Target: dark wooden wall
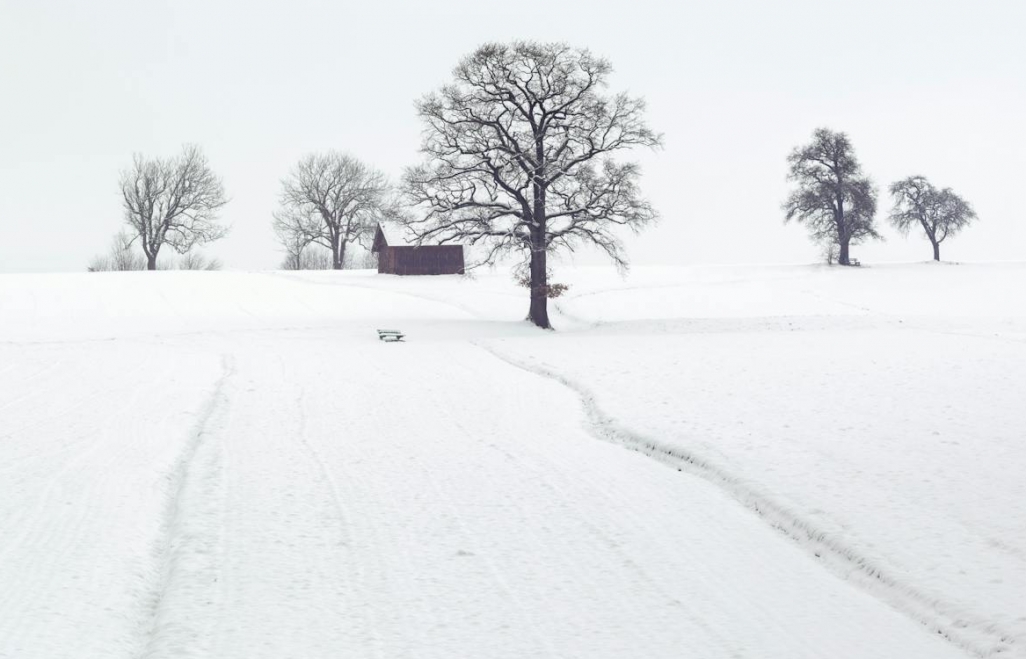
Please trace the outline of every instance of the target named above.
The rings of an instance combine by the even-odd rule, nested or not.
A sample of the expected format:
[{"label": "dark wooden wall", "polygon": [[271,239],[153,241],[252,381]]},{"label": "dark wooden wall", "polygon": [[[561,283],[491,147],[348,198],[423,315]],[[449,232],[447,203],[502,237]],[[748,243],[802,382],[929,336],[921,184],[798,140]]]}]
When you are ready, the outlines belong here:
[{"label": "dark wooden wall", "polygon": [[423,275],[464,274],[464,262],[463,247],[458,245],[436,245],[419,247],[397,246],[382,246],[378,252],[378,273],[404,275]]}]

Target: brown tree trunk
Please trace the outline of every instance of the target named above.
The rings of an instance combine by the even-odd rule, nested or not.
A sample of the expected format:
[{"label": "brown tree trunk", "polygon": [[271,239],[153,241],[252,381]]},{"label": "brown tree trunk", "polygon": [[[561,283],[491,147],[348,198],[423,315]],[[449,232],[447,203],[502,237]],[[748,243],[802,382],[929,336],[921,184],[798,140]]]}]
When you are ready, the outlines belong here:
[{"label": "brown tree trunk", "polygon": [[933,259],[936,261],[940,261],[940,242],[932,242],[933,248]]},{"label": "brown tree trunk", "polygon": [[547,309],[548,292],[547,279],[547,254],[543,246],[533,246],[531,254],[531,296],[529,314],[528,319],[539,327],[545,329],[551,329]]},{"label": "brown tree trunk", "polygon": [[840,242],[839,249],[838,264],[844,266],[850,265],[849,256],[849,240],[844,240]]}]

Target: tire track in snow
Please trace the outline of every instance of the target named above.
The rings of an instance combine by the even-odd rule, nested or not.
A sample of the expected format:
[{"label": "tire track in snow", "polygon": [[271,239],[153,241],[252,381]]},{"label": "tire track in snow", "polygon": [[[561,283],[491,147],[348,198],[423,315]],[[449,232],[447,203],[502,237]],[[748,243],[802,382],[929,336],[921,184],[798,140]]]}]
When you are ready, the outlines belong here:
[{"label": "tire track in snow", "polygon": [[[430,468],[424,465],[419,457],[414,456],[413,461],[424,474],[429,487],[434,495],[433,499],[441,504],[455,522],[463,539],[461,544],[473,547],[473,554],[482,558],[495,585],[504,593],[522,615],[530,609],[528,602],[522,595],[516,585],[515,581],[503,572],[489,552],[485,551],[475,539],[475,533],[457,504],[453,499],[442,487]],[[529,630],[548,658],[556,659],[560,657],[551,638],[542,630],[534,628]],[[461,434],[469,436],[457,417],[446,410],[443,414],[448,422]],[[532,532],[528,527],[525,532]]]},{"label": "tire track in snow", "polygon": [[[627,551],[621,545],[611,534],[597,523],[591,522],[586,514],[578,514],[577,518],[585,530],[611,554],[618,556],[622,566],[653,591],[657,592],[680,608],[688,623],[705,634],[716,643],[718,648],[732,659],[741,659],[744,655],[736,647],[732,639],[702,618],[694,605],[684,601],[671,592]],[[553,501],[573,502],[572,490],[584,489],[596,492],[606,500],[609,509],[622,509],[624,513],[629,513],[622,505],[622,501],[612,494],[605,484],[601,485],[588,481],[579,474],[559,465],[527,447],[517,447],[522,454],[518,456],[493,443],[490,448],[499,453],[525,473],[529,473],[539,480],[539,486],[551,492]],[[557,475],[576,487],[565,487],[558,482]],[[457,428],[462,428],[458,420],[452,418],[451,423]],[[541,466],[543,460],[547,463],[545,467]]]},{"label": "tire track in snow", "polygon": [[[87,506],[70,507],[72,514],[58,522],[47,515],[54,500],[68,495],[62,493],[65,479],[91,472],[90,485],[81,494],[87,501],[110,485],[111,466],[123,458],[121,451],[110,452],[110,446],[95,434],[50,452],[33,454],[14,460],[0,470],[0,474],[28,461],[60,455],[66,458],[53,464],[34,501],[20,507],[5,520],[6,528],[13,529],[0,536],[0,566],[11,559],[11,554],[24,547],[47,547],[46,552],[35,552],[18,560],[19,569],[0,594],[0,621],[12,618],[19,609],[30,605],[25,594],[35,591],[51,592],[60,585],[61,572],[53,568],[69,556],[89,535],[103,511]],[[103,388],[97,388],[90,395],[51,405],[46,414],[39,414],[34,421],[0,437],[0,441],[60,422],[96,399]],[[48,399],[64,388],[70,376],[64,375],[36,386],[29,398]],[[127,415],[147,392],[143,388],[125,393],[125,400],[109,417]],[[32,624],[20,626],[14,634],[24,635],[34,629]],[[110,461],[98,470],[97,457]],[[147,370],[152,362],[148,360],[138,366],[143,370]]]},{"label": "tire track in snow", "polygon": [[[316,448],[308,437],[308,424],[309,414],[306,403],[306,389],[301,383],[293,403],[299,412],[299,427],[296,435],[308,458],[314,465],[318,476],[328,489],[343,541],[344,555],[354,552],[355,541],[353,534],[354,525],[351,514],[338,482],[321,452]],[[377,631],[378,627],[375,613],[369,606],[361,611],[372,641],[368,654],[383,659],[385,656],[382,649],[385,645]],[[367,581],[363,566],[345,555],[340,562],[348,565],[347,579],[354,589],[362,587]],[[285,360],[279,357],[280,366],[285,370]]]},{"label": "tire track in snow", "polygon": [[759,489],[756,484],[731,474],[729,470],[684,447],[641,435],[625,427],[600,409],[593,393],[584,386],[557,372],[531,362],[512,357],[480,342],[473,342],[476,346],[509,365],[562,384],[577,395],[585,413],[589,432],[597,438],[644,454],[677,469],[702,478],[725,489],[744,505],[804,548],[840,578],[855,584],[959,647],[978,657],[1011,656],[1016,649],[1016,639],[1012,633],[944,601],[940,595],[925,592],[906,584],[876,561],[844,543],[843,539],[829,534]]},{"label": "tire track in snow", "polygon": [[[229,401],[225,385],[235,372],[235,360],[229,355],[222,355],[222,374],[199,412],[187,443],[168,477],[167,499],[161,533],[154,547],[154,555],[158,563],[157,576],[147,607],[147,621],[141,624],[146,628],[137,657],[144,659],[166,656],[188,656],[189,643],[209,639],[210,635],[199,633],[195,626],[214,624],[214,620],[195,611],[177,610],[176,606],[195,603],[198,597],[217,583],[219,524],[210,525],[211,518],[220,518],[221,512],[217,503],[223,496],[221,480],[222,459],[220,446],[212,445],[210,438],[216,431],[216,427],[226,414]],[[202,602],[208,605],[214,603],[208,596]],[[195,506],[198,502],[204,503],[198,511]]]}]

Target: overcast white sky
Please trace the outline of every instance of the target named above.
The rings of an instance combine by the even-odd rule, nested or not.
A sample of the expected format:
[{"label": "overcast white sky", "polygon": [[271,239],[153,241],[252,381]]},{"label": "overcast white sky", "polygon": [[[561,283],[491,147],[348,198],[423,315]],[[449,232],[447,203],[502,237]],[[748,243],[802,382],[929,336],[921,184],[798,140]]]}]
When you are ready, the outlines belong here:
[{"label": "overcast white sky", "polygon": [[[614,63],[611,91],[628,90],[649,100],[649,124],[665,134],[665,150],[636,154],[644,166],[643,188],[663,217],[659,225],[630,243],[635,264],[810,262],[819,256],[801,228],[782,224],[787,152],[820,125],[849,132],[865,169],[881,187],[881,224],[890,206],[884,187],[894,180],[919,173],[964,195],[977,209],[981,222],[945,245],[942,255],[953,260],[1021,260],[1026,233],[1026,0],[867,0],[840,2],[821,0],[659,2],[521,0],[517,2],[465,1],[178,0],[172,3],[129,0],[0,0],[0,271],[82,271],[91,256],[104,251],[123,220],[116,181],[133,154],[173,155],[185,141],[200,144],[232,197],[222,216],[233,228],[229,237],[204,250],[234,269],[275,268],[280,259],[270,226],[281,179],[304,153],[332,148],[347,150],[395,177],[418,158],[419,130],[413,100],[447,81],[456,62],[483,42],[516,39],[557,40],[591,48]],[[928,260],[931,248],[923,237],[903,238],[886,228],[887,241],[852,249],[864,261]]]}]

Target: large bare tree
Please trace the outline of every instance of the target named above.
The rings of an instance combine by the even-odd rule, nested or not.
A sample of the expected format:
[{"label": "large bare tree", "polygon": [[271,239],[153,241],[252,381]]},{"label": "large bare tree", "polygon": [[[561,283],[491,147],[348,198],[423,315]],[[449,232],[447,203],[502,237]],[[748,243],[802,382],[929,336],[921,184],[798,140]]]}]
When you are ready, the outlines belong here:
[{"label": "large bare tree", "polygon": [[892,184],[890,191],[894,200],[894,206],[890,215],[890,222],[906,235],[914,225],[920,225],[933,247],[933,260],[940,261],[940,244],[948,237],[954,235],[970,224],[977,216],[971,205],[949,188],[937,189],[924,176],[913,176]]},{"label": "large bare tree", "polygon": [[179,156],[168,159],[157,158],[149,159],[136,153],[131,167],[122,173],[120,184],[125,212],[125,218],[133,233],[133,242],[138,239],[146,258],[148,270],[156,270],[159,252],[166,244],[180,254],[185,254],[194,247],[221,238],[227,234],[228,229],[218,222],[217,212],[227,203],[222,182],[211,170],[205,157],[197,146],[186,145]]},{"label": "large bare tree", "polygon": [[350,243],[365,242],[372,236],[376,223],[385,214],[388,207],[390,187],[385,175],[348,154],[333,151],[327,153],[310,155],[301,160],[283,182],[281,197],[281,209],[274,214],[274,229],[287,252],[299,265],[304,250],[311,245],[320,245],[331,251],[333,269],[342,269],[345,263],[346,248]]},{"label": "large bare tree", "polygon": [[789,179],[797,185],[783,206],[786,213],[785,222],[795,219],[806,225],[815,242],[826,245],[833,244],[838,245],[838,264],[849,265],[849,246],[864,239],[880,237],[874,226],[876,207],[876,190],[868,177],[864,176],[847,135],[824,128],[815,130],[811,143],[794,149],[787,159],[790,167]]},{"label": "large bare tree", "polygon": [[639,196],[637,164],[616,162],[611,155],[634,146],[657,147],[661,138],[643,122],[644,101],[624,94],[605,95],[611,63],[586,51],[560,43],[487,44],[463,60],[453,71],[454,81],[422,99],[416,109],[426,126],[422,148],[427,162],[404,172],[403,191],[414,207],[403,219],[419,242],[460,242],[483,247],[480,263],[490,263],[503,254],[516,253],[529,268],[531,297],[529,319],[542,328],[550,327],[547,304],[549,294],[547,256],[556,249],[572,250],[582,244],[598,245],[620,268],[628,264],[615,228],[624,227],[636,230],[657,217],[654,209]]}]

